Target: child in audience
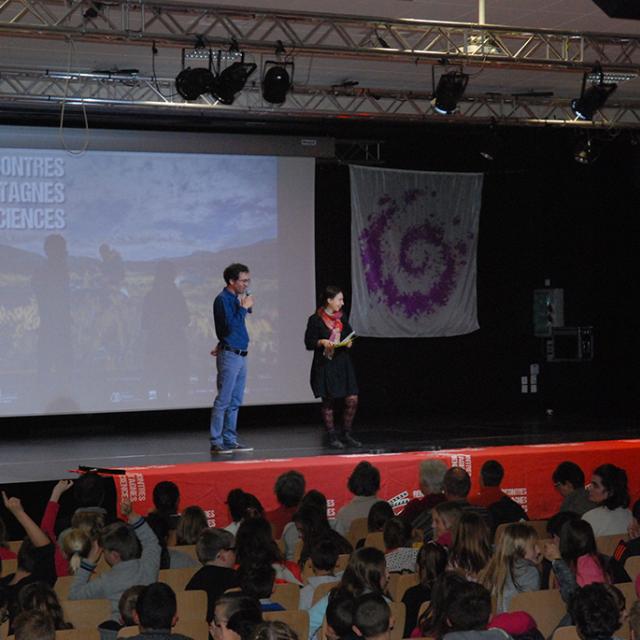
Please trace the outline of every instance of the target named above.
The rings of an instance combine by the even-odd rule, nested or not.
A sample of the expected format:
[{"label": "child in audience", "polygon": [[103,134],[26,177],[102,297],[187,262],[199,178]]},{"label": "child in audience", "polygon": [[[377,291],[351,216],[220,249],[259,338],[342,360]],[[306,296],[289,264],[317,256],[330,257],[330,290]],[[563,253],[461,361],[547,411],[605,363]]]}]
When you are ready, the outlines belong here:
[{"label": "child in audience", "polygon": [[145,588],[143,585],[135,585],[125,590],[120,598],[119,602],[120,624],[123,626],[132,626],[136,624],[135,619],[135,614],[137,601],[140,595]]},{"label": "child in audience", "polygon": [[301,589],[300,594],[299,609],[304,610],[310,609],[312,605],[315,589],[321,584],[337,581],[340,576],[336,576],[335,570],[338,559],[338,550],[334,542],[329,539],[321,539],[311,548],[311,562],[313,575],[308,577],[306,585]]},{"label": "child in audience", "polygon": [[381,595],[377,594],[366,594],[361,596],[356,600],[354,608],[353,625],[354,631],[358,636],[367,640],[389,640],[392,627],[391,611],[389,605]]},{"label": "child in audience", "polygon": [[25,611],[17,617],[15,621],[15,640],[55,640],[55,627],[51,618],[43,612],[37,610]]},{"label": "child in audience", "polygon": [[[341,579],[340,584],[332,591],[340,595],[344,593],[356,597],[369,592],[384,595],[386,591],[389,575],[386,568],[384,553],[376,548],[366,547],[357,550],[353,553]],[[314,637],[320,629],[328,605],[329,594],[321,599],[309,610],[310,632],[310,638]]]},{"label": "child in audience", "polygon": [[575,590],[579,587],[594,583],[608,583],[609,579],[603,562],[598,554],[592,528],[585,520],[570,520],[562,527],[559,546],[552,542],[546,542],[544,553],[546,558],[552,562],[552,567],[560,588],[563,598],[567,602]]},{"label": "child in audience", "polygon": [[297,634],[290,626],[283,622],[279,621],[271,621],[269,622],[264,622],[257,626],[253,633],[251,640],[304,640],[299,638]]},{"label": "child in audience", "polygon": [[132,636],[132,640],[192,640],[185,635],[172,633],[171,630],[178,620],[176,596],[172,588],[165,583],[157,582],[144,587],[137,599],[134,615],[134,619],[140,630],[140,635]]},{"label": "child in audience", "polygon": [[[285,550],[285,559],[289,561],[294,560],[296,551],[297,545],[301,538],[302,522],[297,523],[293,521],[284,526],[281,540],[284,542]],[[309,507],[316,508],[324,517],[328,523],[327,514],[327,500],[324,494],[316,490],[310,490],[304,495],[296,513],[299,513]]]},{"label": "child in audience", "polygon": [[161,547],[161,556],[160,569],[174,569],[194,567],[197,566],[197,561],[190,555],[177,549],[168,547],[170,532],[170,521],[167,516],[154,512],[150,512],[147,517],[147,522],[154,532]]},{"label": "child in audience", "polygon": [[640,602],[636,600],[633,604],[629,612],[629,616],[630,640],[640,640]]},{"label": "child in audience", "polygon": [[[373,504],[369,511],[367,518],[367,529],[368,533],[373,533],[382,532],[387,521],[394,517],[393,507],[385,500],[380,500]],[[366,538],[362,538],[356,542],[356,548],[361,548],[364,546]]]},{"label": "child in audience", "polygon": [[275,586],[276,570],[270,565],[265,565],[260,567],[252,567],[248,569],[240,571],[240,586],[243,594],[259,601],[262,612],[277,611],[283,611],[284,607],[271,599]]},{"label": "child in audience", "polygon": [[55,630],[71,629],[74,626],[65,620],[64,612],[57,596],[53,588],[41,582],[36,582],[23,587],[18,595],[18,603],[20,612],[35,610],[40,611],[51,618],[54,624]]},{"label": "child in audience", "polygon": [[344,537],[332,529],[326,515],[326,509],[321,509],[314,505],[305,504],[293,515],[293,521],[298,529],[303,543],[298,564],[302,571],[311,554],[311,550],[320,539],[330,539],[335,545],[339,554],[350,554],[353,550],[351,543]]},{"label": "child in audience", "polygon": [[[118,602],[122,594],[128,587],[139,584],[149,584],[157,580],[160,563],[160,546],[155,535],[143,517],[134,512],[130,502],[124,500],[121,506],[121,513],[129,519],[129,525],[120,522],[109,525],[102,531],[99,542],[94,544],[88,558],[82,561],[70,589],[69,600],[108,598],[111,603],[112,620],[119,620]],[[90,581],[91,576],[103,552],[110,570]],[[138,559],[139,543],[142,547],[141,555]]]},{"label": "child in audience", "polygon": [[604,584],[591,584],[576,590],[570,601],[569,610],[579,636],[583,640],[606,640],[615,638],[615,633],[620,627],[620,618],[618,605],[614,596]]},{"label": "child in audience", "polygon": [[256,600],[239,593],[231,593],[223,596],[216,602],[212,621],[210,625],[211,634],[215,640],[249,640],[257,626],[263,622],[262,613]]},{"label": "child in audience", "polygon": [[443,635],[449,631],[448,618],[448,605],[453,596],[452,593],[462,585],[467,583],[467,579],[458,572],[450,571],[445,571],[435,582],[432,589],[431,599],[429,605],[420,617],[418,621],[418,627],[411,633],[411,637],[430,637],[439,640]]},{"label": "child in audience", "polygon": [[326,612],[326,636],[328,640],[355,640],[357,637],[353,630],[353,619],[355,603],[355,599],[352,594],[345,592],[332,592],[329,596]]},{"label": "child in audience", "polygon": [[539,565],[541,556],[538,544],[538,536],[535,530],[526,524],[516,523],[507,526],[498,542],[493,556],[481,576],[481,583],[496,597],[498,614],[509,610],[510,601],[516,593],[540,590],[540,578]]},{"label": "child in audience", "polygon": [[402,600],[406,612],[403,638],[407,638],[416,626],[420,605],[431,600],[432,589],[435,582],[445,571],[447,563],[447,552],[443,546],[435,542],[425,543],[420,549],[417,558],[417,566],[420,583],[406,590]]},{"label": "child in audience", "polygon": [[167,518],[169,522],[169,526],[170,530],[175,530],[180,518],[179,514],[180,492],[178,487],[173,481],[161,481],[153,488],[153,501],[155,509],[152,513],[156,513]]},{"label": "child in audience", "polygon": [[208,523],[206,515],[200,506],[188,506],[182,513],[176,529],[176,545],[195,545],[202,530],[208,529]]},{"label": "child in audience", "polygon": [[15,573],[8,574],[0,579],[0,588],[5,590],[7,599],[10,618],[13,622],[18,609],[18,593],[27,585],[38,582],[42,582],[50,586],[54,585],[57,579],[54,556],[55,552],[55,546],[48,537],[23,509],[20,499],[15,497],[9,498],[3,490],[2,495],[5,506],[22,526],[27,534],[17,554],[17,569]]},{"label": "child in audience", "polygon": [[474,512],[463,513],[457,527],[449,555],[449,568],[460,572],[471,580],[477,581],[480,574],[489,562],[491,555],[490,531],[483,518]]},{"label": "child in audience", "polygon": [[204,590],[207,594],[207,621],[212,622],[216,600],[227,590],[239,586],[238,576],[234,568],[236,557],[234,537],[230,532],[217,528],[202,530],[196,545],[196,553],[203,566],[194,575],[186,586],[186,590]]},{"label": "child in audience", "polygon": [[458,502],[452,501],[445,501],[434,506],[432,511],[433,537],[434,540],[448,549],[452,547],[454,535],[463,512]]},{"label": "child in audience", "polygon": [[392,518],[385,523],[383,532],[383,536],[386,552],[385,557],[387,569],[390,573],[395,572],[414,572],[416,569],[416,560],[418,549],[414,549],[411,545],[411,530],[410,525],[400,518]]}]

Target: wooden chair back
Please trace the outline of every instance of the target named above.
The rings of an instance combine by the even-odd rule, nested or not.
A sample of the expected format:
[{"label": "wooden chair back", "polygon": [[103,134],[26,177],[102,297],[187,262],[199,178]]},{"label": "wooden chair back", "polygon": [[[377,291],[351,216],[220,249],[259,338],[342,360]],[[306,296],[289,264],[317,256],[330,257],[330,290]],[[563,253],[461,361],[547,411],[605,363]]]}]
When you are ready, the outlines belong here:
[{"label": "wooden chair back", "polygon": [[365,540],[364,547],[372,547],[380,550],[384,553],[386,551],[382,532],[373,532],[367,534]]},{"label": "wooden chair back", "polygon": [[430,601],[426,601],[421,604],[419,608],[417,620],[419,621],[420,617],[424,614],[430,605]]},{"label": "wooden chair back", "polygon": [[312,605],[314,605],[330,592],[334,588],[340,584],[340,580],[336,580],[336,581],[324,583],[319,585],[315,588],[312,601]]},{"label": "wooden chair back", "polygon": [[23,540],[15,540],[11,541],[8,541],[7,543],[9,550],[10,550],[17,554],[22,544]]},{"label": "wooden chair back", "polygon": [[109,600],[105,599],[86,599],[82,600],[65,600],[61,602],[66,621],[70,622],[75,629],[93,629],[103,622],[111,618],[111,604]]},{"label": "wooden chair back", "polygon": [[15,573],[17,569],[17,559],[16,558],[12,559],[8,559],[2,560],[2,570],[1,575],[6,576],[10,574]]},{"label": "wooden chair back", "polygon": [[74,575],[64,576],[58,577],[54,586],[54,590],[58,597],[60,601],[64,600],[68,600],[69,591],[74,579]]},{"label": "wooden chair back", "polygon": [[55,640],[100,640],[100,633],[98,629],[71,629],[67,630],[59,630],[55,632]]},{"label": "wooden chair back", "polygon": [[199,569],[198,567],[187,567],[189,568],[173,569],[164,569],[159,571],[158,581],[168,584],[177,593],[181,591],[184,591],[186,586],[193,576]]},{"label": "wooden chair back", "polygon": [[632,582],[636,582],[635,581],[640,572],[640,556],[632,556],[627,558],[625,562],[624,567]]},{"label": "wooden chair back", "polygon": [[355,549],[357,542],[366,537],[368,533],[368,520],[365,516],[361,518],[357,518],[352,521],[346,537]]},{"label": "wooden chair back", "polygon": [[556,629],[552,636],[552,640],[580,640],[575,626],[571,625],[572,626],[567,626]]},{"label": "wooden chair back", "polygon": [[600,553],[607,556],[612,556],[612,555],[620,540],[628,540],[628,534],[617,534],[613,535],[599,536],[595,538],[597,550]]},{"label": "wooden chair back", "polygon": [[417,573],[411,573],[399,574],[391,574],[387,588],[389,594],[394,602],[401,602],[406,591],[410,588],[419,584],[419,577]]},{"label": "wooden chair back", "polygon": [[309,616],[307,611],[295,610],[285,611],[264,612],[263,617],[265,621],[280,621],[285,623],[291,627],[297,634],[298,638],[303,640],[309,637]]},{"label": "wooden chair back", "polygon": [[402,640],[404,634],[404,630],[406,614],[406,609],[404,603],[400,602],[391,602],[389,604],[391,611],[391,615],[394,621],[394,624],[390,634],[390,640]]},{"label": "wooden chair back", "polygon": [[207,593],[204,591],[195,590],[193,591],[182,591],[176,593],[177,603],[177,611],[180,621],[184,622],[191,621],[206,621],[207,607]]},{"label": "wooden chair back", "polygon": [[190,556],[199,564],[199,560],[196,551],[196,545],[180,545],[178,546],[166,547],[170,550],[174,549],[173,550],[181,552],[186,554]]},{"label": "wooden chair back", "polygon": [[271,599],[280,604],[287,610],[296,610],[299,608],[300,592],[300,588],[298,585],[291,583],[284,583],[282,584],[276,584]]},{"label": "wooden chair back", "polygon": [[566,612],[566,606],[560,594],[560,590],[542,590],[540,591],[517,593],[510,602],[509,611],[525,611],[533,617],[537,624],[538,628],[544,637],[547,638],[551,635]]}]

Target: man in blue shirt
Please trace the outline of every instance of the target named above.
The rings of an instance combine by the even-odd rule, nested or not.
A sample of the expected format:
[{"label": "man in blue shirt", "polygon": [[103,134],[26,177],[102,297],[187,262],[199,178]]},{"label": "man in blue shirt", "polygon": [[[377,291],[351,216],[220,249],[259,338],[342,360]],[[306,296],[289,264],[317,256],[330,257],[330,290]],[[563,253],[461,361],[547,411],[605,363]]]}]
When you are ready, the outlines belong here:
[{"label": "man in blue shirt", "polygon": [[253,299],[248,290],[250,279],[249,267],[236,262],[225,269],[223,275],[226,286],[214,300],[213,311],[216,334],[219,342],[212,354],[216,356],[217,372],[217,395],[212,410],[210,428],[211,453],[216,454],[252,450],[238,442],[236,431],[238,411],[243,399],[247,370],[247,357],[249,338],[245,322],[247,313],[252,313]]}]

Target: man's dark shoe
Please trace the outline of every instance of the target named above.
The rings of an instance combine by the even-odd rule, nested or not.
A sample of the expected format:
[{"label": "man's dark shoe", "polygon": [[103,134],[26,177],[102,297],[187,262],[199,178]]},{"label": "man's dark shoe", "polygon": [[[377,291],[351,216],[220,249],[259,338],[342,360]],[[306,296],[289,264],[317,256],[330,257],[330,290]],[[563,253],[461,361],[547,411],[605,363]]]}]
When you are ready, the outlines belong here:
[{"label": "man's dark shoe", "polygon": [[236,452],[249,452],[254,450],[254,448],[239,442],[234,443],[225,448],[227,452],[231,453]]},{"label": "man's dark shoe", "polygon": [[227,454],[231,454],[233,451],[227,448],[225,448],[219,445],[211,445],[210,450],[210,454],[212,455]]},{"label": "man's dark shoe", "polygon": [[361,442],[354,438],[350,432],[344,432],[342,439],[346,446],[355,448],[359,448],[363,446]]}]

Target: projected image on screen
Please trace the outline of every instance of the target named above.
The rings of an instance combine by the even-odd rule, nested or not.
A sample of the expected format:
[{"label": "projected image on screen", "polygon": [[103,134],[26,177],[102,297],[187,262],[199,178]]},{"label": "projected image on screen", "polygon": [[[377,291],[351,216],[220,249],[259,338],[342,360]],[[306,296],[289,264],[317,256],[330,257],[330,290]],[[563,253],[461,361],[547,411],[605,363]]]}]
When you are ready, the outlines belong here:
[{"label": "projected image on screen", "polygon": [[77,157],[56,151],[0,149],[0,415],[113,411],[209,405],[213,397],[216,364],[209,353],[216,343],[211,315],[212,300],[224,286],[222,272],[229,263],[240,261],[250,266],[257,311],[247,319],[252,342],[247,399],[252,403],[278,402],[279,304],[278,157],[96,151]]}]

